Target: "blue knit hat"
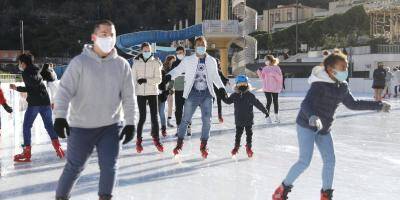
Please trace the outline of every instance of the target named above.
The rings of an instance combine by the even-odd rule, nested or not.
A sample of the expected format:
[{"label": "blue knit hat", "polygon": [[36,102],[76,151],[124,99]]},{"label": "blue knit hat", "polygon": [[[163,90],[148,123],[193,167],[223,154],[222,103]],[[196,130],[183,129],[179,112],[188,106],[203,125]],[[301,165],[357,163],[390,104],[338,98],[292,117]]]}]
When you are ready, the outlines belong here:
[{"label": "blue knit hat", "polygon": [[248,83],[248,77],[245,75],[240,75],[236,77],[236,84],[244,83]]}]

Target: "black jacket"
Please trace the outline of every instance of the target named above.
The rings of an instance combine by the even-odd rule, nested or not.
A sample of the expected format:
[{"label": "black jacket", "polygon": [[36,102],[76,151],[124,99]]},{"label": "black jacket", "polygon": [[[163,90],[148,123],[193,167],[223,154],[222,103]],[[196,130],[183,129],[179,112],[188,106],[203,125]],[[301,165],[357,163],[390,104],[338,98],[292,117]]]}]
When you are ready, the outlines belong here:
[{"label": "black jacket", "polygon": [[176,67],[181,63],[181,60],[177,59],[172,63],[170,71],[171,70],[172,70]]},{"label": "black jacket", "polygon": [[159,89],[161,93],[158,96],[159,103],[160,102],[165,102],[167,100],[169,93],[169,91],[167,89],[167,84],[164,83],[165,79],[165,77],[167,73],[163,68],[161,71],[162,76],[162,80],[160,84],[158,85],[158,89]]},{"label": "black jacket", "polygon": [[380,102],[357,100],[356,101],[348,88],[348,84],[345,82],[341,83],[313,82],[306,96],[301,105],[301,108],[298,115],[296,120],[297,124],[303,127],[308,128],[314,131],[318,130],[314,127],[309,126],[309,118],[314,115],[319,117],[321,120],[323,125],[323,129],[319,131],[319,134],[327,134],[331,132],[331,127],[334,120],[334,116],[337,109],[341,102],[348,108],[354,110],[378,110],[382,109],[382,103]]},{"label": "black jacket", "polygon": [[22,73],[22,75],[25,86],[23,87],[21,86],[17,87],[17,91],[22,92],[27,92],[27,98],[28,106],[49,106],[50,104],[50,99],[44,83],[43,82],[42,77],[40,74],[40,69],[35,65],[29,65]]},{"label": "black jacket", "polygon": [[236,126],[244,127],[253,125],[254,123],[253,118],[254,120],[253,106],[254,106],[265,114],[269,113],[268,112],[264,106],[250,91],[243,92],[236,91],[236,92],[232,94],[227,98],[222,100],[227,104],[231,104],[234,103],[234,108],[235,122]]},{"label": "black jacket", "polygon": [[372,88],[380,89],[384,89],[386,81],[385,79],[386,77],[386,70],[382,68],[378,68],[374,70],[373,77],[373,84]]}]

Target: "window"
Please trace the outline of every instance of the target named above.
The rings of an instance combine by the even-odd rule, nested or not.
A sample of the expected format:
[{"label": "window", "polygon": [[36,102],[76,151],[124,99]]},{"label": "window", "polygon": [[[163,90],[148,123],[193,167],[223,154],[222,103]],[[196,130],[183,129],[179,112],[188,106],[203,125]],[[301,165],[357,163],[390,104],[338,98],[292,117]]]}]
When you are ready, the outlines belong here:
[{"label": "window", "polygon": [[287,21],[292,21],[293,19],[293,13],[292,12],[288,12],[287,15]]}]

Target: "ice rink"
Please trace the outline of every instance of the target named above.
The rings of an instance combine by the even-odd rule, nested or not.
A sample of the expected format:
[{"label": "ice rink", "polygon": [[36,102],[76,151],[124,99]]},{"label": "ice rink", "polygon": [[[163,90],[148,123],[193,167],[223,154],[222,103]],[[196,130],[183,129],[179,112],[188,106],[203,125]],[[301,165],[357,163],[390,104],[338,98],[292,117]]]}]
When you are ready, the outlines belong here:
[{"label": "ice rink", "polygon": [[[114,199],[127,200],[270,200],[274,189],[280,184],[290,167],[297,159],[298,152],[295,128],[295,119],[304,94],[285,93],[280,98],[281,124],[266,125],[264,115],[256,109],[253,144],[254,155],[253,159],[248,159],[244,149],[244,136],[242,140],[242,146],[236,160],[231,157],[230,152],[233,147],[235,130],[233,110],[233,106],[223,104],[224,123],[218,125],[215,108],[209,145],[210,153],[209,158],[205,160],[201,158],[199,150],[199,133],[201,129],[200,111],[196,113],[193,123],[193,136],[185,141],[180,161],[172,156],[172,150],[175,144],[175,128],[168,129],[169,136],[163,139],[166,151],[162,154],[157,152],[151,141],[149,130],[149,119],[147,120],[144,135],[144,153],[136,154],[134,141],[123,147],[120,155],[118,179]],[[351,111],[342,106],[338,110],[333,132],[336,154],[336,171],[334,185],[334,200],[398,200],[400,196],[400,98],[389,100],[393,109],[390,113],[379,113],[375,111]],[[29,199],[46,200],[54,199],[55,189],[65,161],[57,158],[39,117],[34,128],[32,163],[14,164],[12,160],[13,153],[20,153],[22,140],[22,121],[23,113],[19,111],[18,95],[7,92],[7,96],[17,112],[12,115],[6,114],[1,107],[3,131],[1,138],[1,161],[0,200],[25,200]],[[289,198],[294,200],[318,200],[321,186],[321,171],[322,163],[319,152],[315,150],[314,157],[310,167],[298,180]],[[73,191],[71,200],[96,200],[99,174],[96,154],[93,154]],[[265,103],[265,98],[262,93],[256,93],[260,100]],[[362,98],[373,99],[368,95],[357,94]],[[62,147],[66,147],[65,140]]]}]

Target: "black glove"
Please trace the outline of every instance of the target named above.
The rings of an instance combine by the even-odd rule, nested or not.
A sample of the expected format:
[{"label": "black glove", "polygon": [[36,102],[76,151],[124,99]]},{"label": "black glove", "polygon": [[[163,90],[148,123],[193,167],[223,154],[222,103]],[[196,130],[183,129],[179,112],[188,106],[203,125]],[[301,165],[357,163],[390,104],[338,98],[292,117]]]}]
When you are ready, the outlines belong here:
[{"label": "black glove", "polygon": [[225,89],[223,88],[219,88],[218,90],[218,94],[216,94],[220,97],[219,98],[223,99],[227,98],[227,94]]},{"label": "black glove", "polygon": [[135,126],[133,125],[126,125],[123,129],[119,138],[120,140],[124,139],[123,144],[127,144],[128,142],[132,140],[135,134]]},{"label": "black glove", "polygon": [[165,74],[165,78],[164,82],[166,83],[170,82],[172,78],[171,75],[167,74],[166,76]]},{"label": "black glove", "polygon": [[143,83],[147,83],[147,79],[141,78],[142,79],[138,79],[137,82],[137,83],[141,85]]},{"label": "black glove", "polygon": [[2,105],[6,112],[11,113],[13,112],[13,109],[6,103],[5,103]]},{"label": "black glove", "polygon": [[[70,132],[70,130],[69,125],[66,119],[62,118],[56,118],[54,124],[54,129],[56,133],[57,133],[60,138],[66,138],[66,136],[69,136]],[[66,133],[65,131],[66,129]]]}]

